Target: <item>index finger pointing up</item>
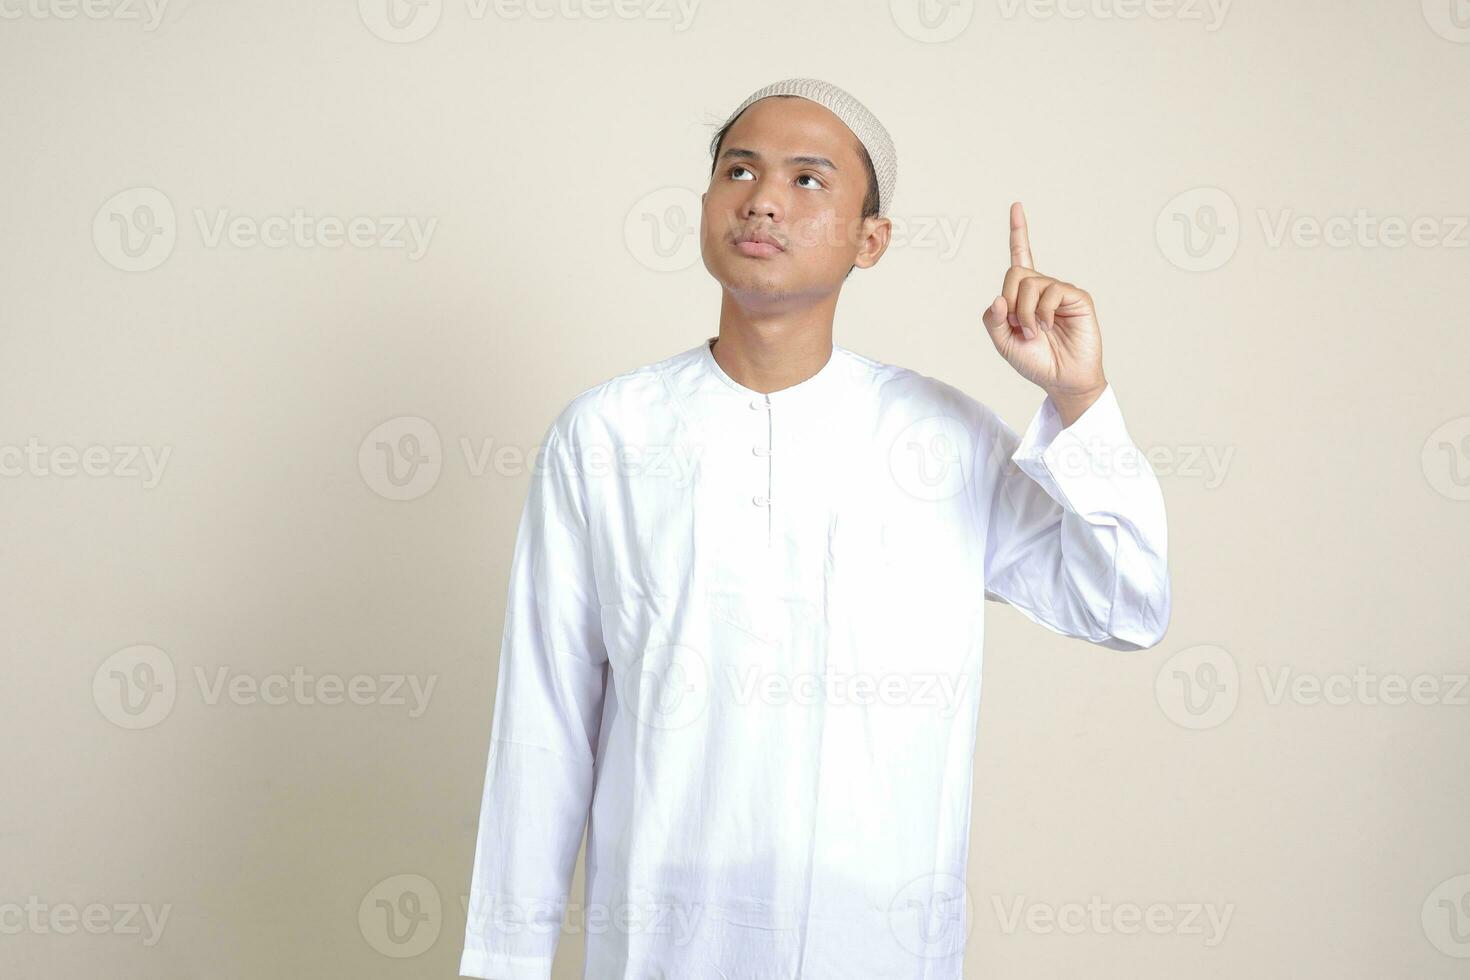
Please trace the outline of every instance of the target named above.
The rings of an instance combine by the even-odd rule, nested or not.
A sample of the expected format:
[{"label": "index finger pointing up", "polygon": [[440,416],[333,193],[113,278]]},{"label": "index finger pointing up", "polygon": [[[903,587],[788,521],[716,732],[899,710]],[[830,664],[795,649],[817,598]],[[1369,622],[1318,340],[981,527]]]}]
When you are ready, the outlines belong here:
[{"label": "index finger pointing up", "polygon": [[1013,202],[1010,212],[1010,247],[1012,264],[1031,269],[1035,268],[1029,240],[1028,228],[1021,202]]}]

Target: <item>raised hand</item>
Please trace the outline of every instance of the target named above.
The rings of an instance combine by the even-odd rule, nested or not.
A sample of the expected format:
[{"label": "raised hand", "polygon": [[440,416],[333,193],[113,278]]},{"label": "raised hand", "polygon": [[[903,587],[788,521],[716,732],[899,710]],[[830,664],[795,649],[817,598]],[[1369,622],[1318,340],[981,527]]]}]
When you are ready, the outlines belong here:
[{"label": "raised hand", "polygon": [[997,350],[1017,372],[1049,393],[1065,424],[1069,425],[1089,407],[1108,385],[1103,373],[1101,336],[1091,295],[1073,284],[1036,272],[1024,211],[1017,201],[1010,210],[1010,242],[1011,264],[1004,278],[1001,292],[981,317]]}]

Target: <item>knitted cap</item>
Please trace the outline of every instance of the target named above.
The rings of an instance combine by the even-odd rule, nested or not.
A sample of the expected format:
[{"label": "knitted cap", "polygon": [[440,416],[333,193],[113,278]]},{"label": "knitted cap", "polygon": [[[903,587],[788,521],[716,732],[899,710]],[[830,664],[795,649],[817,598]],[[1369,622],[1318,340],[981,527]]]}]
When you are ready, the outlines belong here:
[{"label": "knitted cap", "polygon": [[896,186],[897,169],[895,148],[889,133],[873,114],[851,94],[832,84],[814,78],[792,78],[770,84],[751,94],[726,120],[726,126],[753,103],[767,97],[779,95],[799,96],[824,106],[844,122],[865,148],[872,162],[877,179],[879,198],[879,214],[886,217]]}]

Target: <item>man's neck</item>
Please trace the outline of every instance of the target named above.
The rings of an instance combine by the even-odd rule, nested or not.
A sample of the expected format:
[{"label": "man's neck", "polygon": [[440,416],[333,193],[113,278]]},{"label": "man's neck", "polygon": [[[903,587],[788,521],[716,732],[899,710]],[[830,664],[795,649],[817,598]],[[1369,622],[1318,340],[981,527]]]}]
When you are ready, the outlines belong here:
[{"label": "man's neck", "polygon": [[818,373],[833,355],[832,324],[828,322],[823,326],[803,328],[782,324],[773,325],[721,324],[718,337],[710,351],[723,371],[740,384],[755,391],[769,393],[801,383]]}]

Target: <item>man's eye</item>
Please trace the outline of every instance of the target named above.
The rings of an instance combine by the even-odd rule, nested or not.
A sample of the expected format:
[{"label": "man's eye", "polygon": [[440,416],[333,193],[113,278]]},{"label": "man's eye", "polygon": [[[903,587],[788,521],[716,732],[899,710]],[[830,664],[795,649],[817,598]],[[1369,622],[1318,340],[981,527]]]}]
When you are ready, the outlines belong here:
[{"label": "man's eye", "polygon": [[[737,177],[737,174],[751,174],[751,171],[740,165],[735,165],[728,171],[728,175],[733,179],[754,179],[752,174],[750,177]],[[808,180],[814,182],[809,186],[815,189],[819,189],[824,186],[819,178],[811,174],[803,174],[798,176],[797,180]]]}]

